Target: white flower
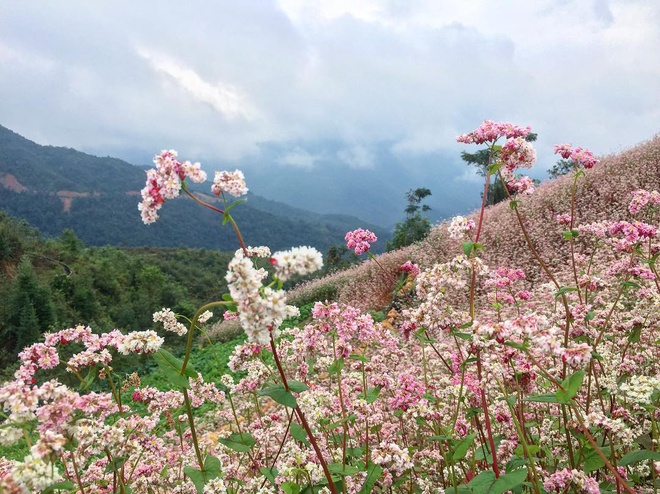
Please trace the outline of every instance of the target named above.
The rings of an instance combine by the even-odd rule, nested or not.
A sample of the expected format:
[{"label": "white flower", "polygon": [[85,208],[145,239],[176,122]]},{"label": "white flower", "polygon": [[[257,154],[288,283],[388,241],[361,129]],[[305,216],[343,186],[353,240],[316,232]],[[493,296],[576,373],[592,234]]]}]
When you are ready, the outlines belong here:
[{"label": "white flower", "polygon": [[271,263],[275,269],[275,274],[281,281],[285,281],[295,275],[303,275],[312,273],[322,268],[323,262],[321,253],[314,248],[303,246],[284,251],[275,252],[271,258]]}]

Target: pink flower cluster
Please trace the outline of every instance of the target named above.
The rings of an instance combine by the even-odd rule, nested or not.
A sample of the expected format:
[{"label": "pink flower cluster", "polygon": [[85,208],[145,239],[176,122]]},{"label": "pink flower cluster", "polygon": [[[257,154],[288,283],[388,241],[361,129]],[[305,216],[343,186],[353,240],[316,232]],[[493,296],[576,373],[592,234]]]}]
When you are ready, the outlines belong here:
[{"label": "pink flower cluster", "polygon": [[651,204],[656,205],[660,205],[660,192],[654,190],[650,192],[643,189],[640,189],[633,192],[633,197],[629,204],[628,209],[631,214],[636,214],[640,212],[646,205]]},{"label": "pink flower cluster", "polygon": [[499,160],[504,164],[504,168],[500,169],[506,181],[513,179],[513,171],[519,168],[532,168],[537,159],[536,152],[531,143],[528,142],[523,138],[508,139],[500,151]]},{"label": "pink flower cluster", "polygon": [[176,198],[180,193],[183,181],[188,177],[194,182],[200,183],[206,181],[206,173],[201,170],[199,163],[181,162],[176,159],[177,153],[173,150],[164,150],[153,159],[156,168],[148,169],[146,186],[141,190],[142,202],[138,205],[144,224],[154,223],[158,218],[157,212],[162,206],[166,199]]},{"label": "pink flower cluster", "polygon": [[464,217],[459,215],[452,218],[449,226],[448,227],[448,231],[450,238],[457,240],[461,240],[465,237],[476,228],[476,224],[474,220]]},{"label": "pink flower cluster", "polygon": [[411,277],[415,277],[420,273],[420,269],[418,265],[410,261],[406,261],[400,268],[400,271],[408,273]]},{"label": "pink flower cluster", "polygon": [[346,233],[345,240],[347,243],[347,248],[355,251],[358,256],[366,252],[370,249],[372,243],[376,242],[377,238],[375,234],[369,230],[360,228]]},{"label": "pink flower cluster", "polygon": [[225,171],[215,172],[215,175],[212,187],[212,191],[217,197],[222,193],[226,193],[232,196],[237,197],[247,194],[248,190],[243,173],[239,170],[235,170],[234,172]]},{"label": "pink flower cluster", "polygon": [[515,178],[507,182],[509,190],[519,194],[526,195],[532,195],[535,190],[535,185],[533,179],[527,176],[523,176],[521,177]]},{"label": "pink flower cluster", "polygon": [[529,126],[523,128],[508,122],[494,122],[486,120],[476,129],[469,133],[460,135],[456,138],[457,142],[468,144],[482,144],[486,142],[495,142],[501,137],[505,137],[509,139],[526,137],[532,131]]},{"label": "pink flower cluster", "polygon": [[572,160],[586,169],[593,168],[599,161],[594,156],[592,152],[586,149],[579,147],[574,148],[569,144],[554,145],[554,154],[559,154],[565,159],[570,159]]}]

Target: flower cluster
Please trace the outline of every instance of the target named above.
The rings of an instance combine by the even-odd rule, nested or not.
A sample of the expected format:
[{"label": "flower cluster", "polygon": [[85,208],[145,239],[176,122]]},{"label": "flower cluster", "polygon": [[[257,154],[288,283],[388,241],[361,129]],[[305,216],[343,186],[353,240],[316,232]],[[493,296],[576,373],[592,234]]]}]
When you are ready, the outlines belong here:
[{"label": "flower cluster", "polygon": [[247,194],[249,189],[247,188],[244,175],[240,170],[236,170],[233,172],[225,171],[215,172],[215,175],[212,187],[212,191],[217,197],[222,193],[226,193],[232,196],[237,197]]},{"label": "flower cluster", "polygon": [[660,205],[660,192],[654,190],[649,192],[643,189],[640,189],[633,192],[633,197],[629,204],[628,209],[631,214],[636,214],[640,212],[643,208],[649,204]]},{"label": "flower cluster", "polygon": [[153,314],[153,321],[163,323],[164,329],[175,333],[180,336],[186,335],[188,328],[177,320],[176,316],[172,310],[168,308],[163,308],[163,309]]},{"label": "flower cluster", "polygon": [[476,224],[473,220],[459,215],[452,218],[452,219],[448,227],[448,231],[451,239],[460,240],[462,239],[476,228]]},{"label": "flower cluster", "polygon": [[514,177],[513,172],[520,168],[532,168],[536,160],[536,152],[531,143],[522,138],[508,139],[500,150],[499,159],[504,166],[499,168],[506,182],[513,180]]},{"label": "flower cluster", "polygon": [[206,173],[201,170],[199,163],[181,162],[176,159],[177,153],[173,150],[164,150],[153,159],[156,168],[148,169],[146,186],[141,190],[142,202],[138,205],[144,224],[154,223],[158,218],[158,211],[166,199],[174,199],[180,194],[183,182],[187,177],[194,182],[200,183],[206,181]]},{"label": "flower cluster", "polygon": [[600,161],[596,159],[591,151],[578,147],[573,148],[570,144],[554,145],[554,153],[559,154],[562,158],[573,160],[577,165],[581,165],[583,168],[588,169],[593,168]]},{"label": "flower cluster", "polygon": [[370,249],[372,243],[376,242],[377,238],[375,234],[369,230],[360,228],[346,233],[345,240],[347,243],[347,249],[354,250],[357,255],[360,255],[366,252]]},{"label": "flower cluster", "polygon": [[507,139],[524,138],[528,136],[531,131],[530,127],[520,127],[508,122],[494,122],[486,120],[476,129],[469,133],[460,135],[456,138],[457,142],[468,144],[482,144],[488,142],[495,142],[501,137],[506,137]]},{"label": "flower cluster", "polygon": [[[256,269],[251,260],[244,255],[243,250],[239,249],[229,264],[226,278],[231,297],[237,306],[238,318],[250,341],[261,344],[267,344],[270,340],[271,335],[276,338],[279,334],[279,327],[284,319],[298,314],[297,308],[287,305],[284,291],[262,286],[262,281],[267,277],[267,273],[263,268]],[[315,264],[303,255],[301,265],[305,269]],[[313,256],[317,262],[319,257]]]},{"label": "flower cluster", "polygon": [[279,251],[273,254],[269,261],[275,267],[275,276],[282,281],[286,281],[293,276],[310,274],[322,268],[323,264],[322,255],[315,248],[302,246],[283,251]]}]

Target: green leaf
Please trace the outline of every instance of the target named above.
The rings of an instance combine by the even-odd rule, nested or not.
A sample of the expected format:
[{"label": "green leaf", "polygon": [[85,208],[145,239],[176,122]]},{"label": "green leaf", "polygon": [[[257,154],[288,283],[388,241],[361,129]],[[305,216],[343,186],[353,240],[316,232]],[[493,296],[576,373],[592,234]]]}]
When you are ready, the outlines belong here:
[{"label": "green leaf", "polygon": [[538,395],[534,395],[526,397],[523,401],[533,402],[552,403],[558,403],[557,399],[556,394],[540,394]]},{"label": "green leaf", "polygon": [[586,449],[585,457],[585,461],[582,466],[582,470],[587,473],[602,468],[605,464],[604,460],[598,454],[592,447]]},{"label": "green leaf", "polygon": [[356,354],[350,354],[348,358],[354,360],[360,361],[365,363],[370,361],[370,359],[362,355]]},{"label": "green leaf", "polygon": [[522,484],[525,480],[527,476],[527,468],[524,468],[515,470],[502,475],[493,483],[491,488],[488,492],[491,494],[502,494]]},{"label": "green leaf", "polygon": [[626,466],[646,460],[651,460],[656,461],[660,460],[660,452],[648,450],[636,450],[627,453],[618,463],[619,466]]},{"label": "green leaf", "polygon": [[497,162],[490,164],[487,169],[488,173],[493,174],[494,174],[499,170],[503,163],[504,162],[498,161]]},{"label": "green leaf", "polygon": [[278,475],[279,473],[277,468],[273,466],[269,468],[263,467],[260,468],[260,472],[266,477],[275,487],[275,479]]},{"label": "green leaf", "polygon": [[509,202],[509,206],[511,210],[516,210],[518,206],[518,202],[520,201],[514,200],[510,200]]},{"label": "green leaf", "polygon": [[557,398],[557,402],[565,404],[569,404],[571,399],[576,396],[583,381],[585,372],[583,370],[579,370],[566,378],[562,383],[562,389],[557,390],[555,394]]},{"label": "green leaf", "polygon": [[233,433],[227,438],[219,438],[218,441],[222,444],[231,449],[238,452],[247,452],[256,444],[256,440],[248,433]]},{"label": "green leaf", "polygon": [[372,404],[378,397],[382,388],[381,386],[375,386],[377,387],[370,388],[366,391],[365,396],[365,400],[368,404]]},{"label": "green leaf", "polygon": [[114,472],[118,472],[125,463],[129,457],[123,456],[117,456],[112,458],[112,461],[107,463],[105,467],[105,472],[108,473]]},{"label": "green leaf", "polygon": [[559,288],[559,289],[555,294],[555,298],[558,298],[564,295],[569,292],[572,292],[577,291],[577,287],[563,286]]},{"label": "green leaf", "polygon": [[628,341],[631,343],[636,343],[640,341],[641,336],[642,326],[640,325],[636,325],[638,326],[634,326],[632,330],[628,336]]},{"label": "green leaf", "polygon": [[204,470],[206,473],[208,479],[216,478],[220,475],[221,471],[221,463],[219,459],[215,456],[211,455],[207,455],[204,462]]},{"label": "green leaf", "polygon": [[307,434],[303,427],[296,423],[292,423],[290,427],[290,431],[291,435],[295,440],[300,442],[308,446],[310,445],[307,439]]},{"label": "green leaf", "polygon": [[83,382],[80,383],[79,388],[80,391],[86,390],[92,383],[95,379],[97,375],[99,367],[95,366],[91,367]]},{"label": "green leaf", "polygon": [[469,241],[467,242],[463,242],[462,245],[463,250],[464,254],[468,257],[470,256],[474,248],[474,242]]},{"label": "green leaf", "polygon": [[278,403],[290,408],[295,408],[297,404],[296,398],[281,385],[278,385],[266,388],[258,392],[259,395],[264,396],[268,396]]},{"label": "green leaf", "polygon": [[51,494],[55,492],[60,490],[71,491],[76,487],[71,481],[61,481],[63,482],[58,482],[49,486],[40,492],[43,494]]},{"label": "green leaf", "polygon": [[291,482],[285,482],[281,484],[280,489],[286,494],[300,494],[300,487],[298,484]]},{"label": "green leaf", "polygon": [[231,294],[227,293],[226,293],[222,295],[222,300],[225,301],[233,301]]},{"label": "green leaf", "polygon": [[[161,348],[154,354],[154,358],[157,354],[173,369],[180,374],[183,364],[183,360],[176,357],[169,352]],[[193,378],[197,378],[198,374],[189,361],[184,372],[185,376]]]},{"label": "green leaf", "polygon": [[340,358],[336,360],[329,366],[328,373],[328,375],[332,375],[340,373],[344,366],[344,358]]},{"label": "green leaf", "polygon": [[190,466],[185,466],[183,470],[184,474],[188,476],[195,486],[198,494],[202,494],[204,489],[205,481],[203,472],[201,470],[194,468]]},{"label": "green leaf", "polygon": [[371,462],[367,470],[367,475],[365,481],[362,486],[358,494],[367,494],[371,493],[377,480],[379,479],[383,472],[383,468],[379,465]]},{"label": "green leaf", "polygon": [[520,350],[524,352],[528,350],[528,348],[526,345],[513,342],[509,341],[507,341],[503,343],[505,344],[503,345],[507,346]]},{"label": "green leaf", "polygon": [[503,474],[497,479],[494,472],[490,470],[483,471],[470,481],[468,485],[474,493],[485,494],[502,494],[522,484],[527,476],[527,468],[522,468]]},{"label": "green leaf", "polygon": [[341,463],[332,463],[328,465],[328,470],[332,473],[342,476],[350,476],[356,474],[361,470],[358,467],[350,465],[345,465]]},{"label": "green leaf", "polygon": [[300,393],[309,389],[309,387],[305,384],[301,382],[295,380],[292,380],[288,381],[288,386],[291,392]]},{"label": "green leaf", "polygon": [[472,445],[477,434],[470,434],[463,439],[456,447],[453,452],[452,457],[453,461],[458,461],[462,459],[466,456],[469,449]]}]

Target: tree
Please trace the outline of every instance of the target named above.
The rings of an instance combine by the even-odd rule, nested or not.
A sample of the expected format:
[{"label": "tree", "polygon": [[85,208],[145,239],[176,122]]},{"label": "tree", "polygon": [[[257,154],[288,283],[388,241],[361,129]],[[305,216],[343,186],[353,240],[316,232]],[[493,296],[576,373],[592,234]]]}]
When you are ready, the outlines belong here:
[{"label": "tree", "polygon": [[404,211],[406,215],[406,220],[396,224],[392,240],[387,243],[387,251],[395,250],[424,239],[429,232],[431,228],[429,220],[420,213],[428,211],[432,208],[425,204],[421,204],[424,199],[432,194],[429,188],[418,188],[409,190],[406,194],[406,198],[408,203]]},{"label": "tree", "polygon": [[[481,149],[474,153],[470,153],[463,151],[460,158],[469,165],[473,165],[477,167],[477,173],[483,177],[487,177],[490,157],[490,151],[487,149]],[[487,206],[495,204],[504,200],[508,197],[506,192],[505,185],[500,179],[500,175],[496,173],[494,182],[489,185],[486,201]],[[538,135],[534,133],[530,133],[525,139],[529,142],[535,141]]]},{"label": "tree", "polygon": [[572,160],[564,159],[560,159],[552,168],[548,170],[548,174],[550,178],[555,179],[560,176],[565,175],[573,171],[574,171],[575,166]]}]

